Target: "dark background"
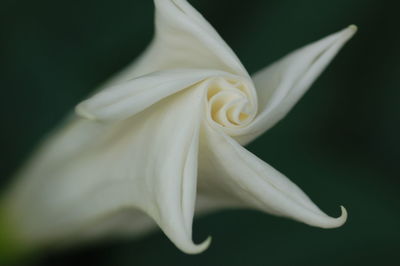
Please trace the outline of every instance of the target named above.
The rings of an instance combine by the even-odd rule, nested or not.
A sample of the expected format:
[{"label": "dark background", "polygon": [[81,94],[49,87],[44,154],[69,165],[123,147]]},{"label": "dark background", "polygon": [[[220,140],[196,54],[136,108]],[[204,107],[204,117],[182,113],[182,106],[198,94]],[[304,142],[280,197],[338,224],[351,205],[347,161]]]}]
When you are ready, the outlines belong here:
[{"label": "dark background", "polygon": [[[346,206],[349,213],[348,222],[340,229],[327,230],[312,228],[302,224],[252,211],[227,211],[197,219],[194,226],[195,240],[200,241],[209,235],[213,236],[212,246],[201,255],[185,255],[172,245],[161,232],[157,232],[141,240],[113,243],[50,255],[36,261],[33,265],[94,265],[98,266],[157,265],[400,265],[400,197],[399,193],[400,125],[400,60],[399,6],[394,5],[395,1],[349,0],[318,1],[262,0],[255,1],[223,0],[192,0],[192,4],[211,22],[237,54],[251,74],[292,50],[352,24],[359,25],[359,31],[301,101],[285,119],[247,148],[291,178],[325,211],[334,216],[339,214],[339,204]],[[151,38],[153,30],[153,6],[151,0],[86,0],[82,1],[52,0],[0,0],[0,112],[1,120],[0,143],[0,176],[2,189],[6,189],[13,173],[34,148],[36,143],[66,115],[76,104],[105,79],[139,55]]]}]

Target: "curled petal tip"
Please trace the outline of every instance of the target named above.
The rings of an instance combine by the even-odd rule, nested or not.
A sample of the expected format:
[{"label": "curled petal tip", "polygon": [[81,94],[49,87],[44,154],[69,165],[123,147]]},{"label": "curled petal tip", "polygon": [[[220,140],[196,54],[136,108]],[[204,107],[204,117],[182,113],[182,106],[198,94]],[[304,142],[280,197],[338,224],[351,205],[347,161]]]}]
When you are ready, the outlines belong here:
[{"label": "curled petal tip", "polygon": [[348,215],[347,211],[344,206],[341,205],[340,207],[341,209],[341,213],[340,217],[337,218],[337,219],[339,223],[338,222],[338,227],[344,224],[347,220]]},{"label": "curled petal tip", "polygon": [[188,254],[197,254],[201,253],[207,249],[211,243],[212,239],[211,235],[210,237],[209,235],[206,240],[199,244],[194,244],[181,248],[183,252],[184,252]]},{"label": "curled petal tip", "polygon": [[340,206],[341,210],[341,214],[338,218],[334,218],[322,213],[322,215],[315,216],[310,220],[307,221],[305,220],[302,221],[304,222],[312,226],[313,226],[326,229],[336,228],[340,227],[346,222],[348,215],[346,209],[342,206]]},{"label": "curled petal tip", "polygon": [[321,227],[325,228],[336,228],[341,226],[346,222],[348,215],[347,210],[343,207],[345,206],[340,206],[341,210],[341,215],[338,217],[333,219],[331,223],[328,223],[324,226]]}]

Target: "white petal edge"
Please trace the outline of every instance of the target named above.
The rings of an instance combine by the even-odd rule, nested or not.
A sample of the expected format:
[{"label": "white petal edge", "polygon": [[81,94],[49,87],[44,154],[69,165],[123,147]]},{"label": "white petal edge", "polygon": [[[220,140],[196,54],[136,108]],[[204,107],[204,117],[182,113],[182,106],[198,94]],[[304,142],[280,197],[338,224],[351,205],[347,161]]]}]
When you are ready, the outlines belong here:
[{"label": "white petal edge", "polygon": [[259,107],[259,112],[255,120],[246,128],[240,129],[235,132],[235,139],[239,141],[243,145],[248,143],[260,135],[273,126],[287,114],[313,83],[347,41],[353,36],[357,29],[353,24],[345,29],[328,36],[323,39],[308,45],[291,53],[282,59],[268,67],[258,72],[252,76],[257,91]]}]

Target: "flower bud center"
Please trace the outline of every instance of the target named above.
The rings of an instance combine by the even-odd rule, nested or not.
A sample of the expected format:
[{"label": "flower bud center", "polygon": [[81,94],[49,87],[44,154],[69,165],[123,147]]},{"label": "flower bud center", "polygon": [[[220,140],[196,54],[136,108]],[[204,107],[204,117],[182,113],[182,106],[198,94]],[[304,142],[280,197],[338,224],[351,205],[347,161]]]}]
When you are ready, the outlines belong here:
[{"label": "flower bud center", "polygon": [[207,80],[207,101],[209,114],[212,120],[223,127],[240,127],[249,123],[254,117],[256,113],[256,106],[252,101],[251,92],[248,85],[243,81],[230,78],[216,77]]}]

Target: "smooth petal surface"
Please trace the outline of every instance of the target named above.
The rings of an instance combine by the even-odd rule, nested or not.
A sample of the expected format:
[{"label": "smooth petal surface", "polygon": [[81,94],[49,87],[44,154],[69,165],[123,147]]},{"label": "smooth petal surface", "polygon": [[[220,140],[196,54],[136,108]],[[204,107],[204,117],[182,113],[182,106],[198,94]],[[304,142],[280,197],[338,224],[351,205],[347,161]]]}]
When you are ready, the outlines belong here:
[{"label": "smooth petal surface", "polygon": [[[146,213],[156,221],[169,238],[182,250],[187,253],[199,253],[208,246],[209,240],[199,245],[192,244],[191,230],[196,193],[197,177],[197,159],[201,116],[204,112],[204,89],[201,84],[177,93],[160,101],[136,115],[122,121],[112,121],[107,123],[78,119],[69,131],[65,131],[50,142],[20,176],[21,182],[10,198],[13,221],[21,228],[21,239],[28,239],[33,245],[44,244],[63,239],[70,239],[86,229],[115,216],[122,210],[137,209]],[[68,145],[79,139],[78,135],[86,136],[81,147],[72,148]],[[119,103],[125,106],[124,98],[111,101],[116,109]],[[106,229],[97,237],[110,233]],[[125,219],[123,226],[130,222]],[[140,225],[136,228],[140,230],[144,226]],[[131,217],[137,219],[138,213]],[[139,223],[133,219],[132,224]]]},{"label": "smooth petal surface", "polygon": [[273,126],[286,115],[323,71],[345,43],[353,36],[356,31],[356,26],[352,25],[345,29],[316,42],[306,46],[293,52],[277,62],[253,75],[253,80],[257,89],[259,112],[255,120],[248,127],[238,130],[236,138],[241,144],[246,144]]},{"label": "smooth petal surface", "polygon": [[156,72],[137,78],[106,88],[89,99],[79,104],[76,108],[76,112],[83,117],[92,120],[108,121],[109,120],[122,120],[132,116],[142,111],[148,107],[166,97],[184,89],[188,88],[197,83],[205,79],[212,77],[225,76],[229,74],[222,71],[203,69],[174,69]]},{"label": "smooth petal surface", "polygon": [[202,141],[209,145],[201,145],[201,161],[202,171],[199,179],[200,193],[212,198],[215,204],[208,204],[208,207],[202,206],[198,208],[215,208],[219,204],[224,207],[238,207],[255,208],[276,215],[288,217],[305,223],[314,226],[325,228],[331,228],[340,226],[346,221],[347,213],[342,206],[342,215],[338,218],[334,218],[330,217],[321,211],[309,198],[302,190],[283,175],[248,151],[233,139],[222,132],[205,125],[202,134]]},{"label": "smooth petal surface", "polygon": [[152,42],[141,57],[130,66],[125,69],[118,75],[111,80],[106,86],[124,81],[153,72],[167,69],[180,68],[199,68],[216,69],[247,77],[249,76],[247,72],[237,57],[231,49],[208,22],[203,17],[200,13],[184,0],[155,0],[156,13],[155,14],[155,35]]}]

